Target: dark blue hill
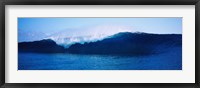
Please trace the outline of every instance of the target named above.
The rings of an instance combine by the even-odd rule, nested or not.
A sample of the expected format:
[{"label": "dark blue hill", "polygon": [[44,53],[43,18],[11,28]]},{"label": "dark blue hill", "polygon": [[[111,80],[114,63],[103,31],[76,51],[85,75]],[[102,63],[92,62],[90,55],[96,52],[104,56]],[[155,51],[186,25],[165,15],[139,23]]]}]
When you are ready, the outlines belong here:
[{"label": "dark blue hill", "polygon": [[64,47],[57,45],[53,40],[47,39],[45,40],[38,41],[28,42],[24,42],[18,43],[18,51],[21,52],[29,52],[44,53],[63,53],[65,51]]},{"label": "dark blue hill", "polygon": [[138,33],[122,32],[109,37],[105,39],[100,41],[87,43],[83,44],[77,43],[69,47],[67,50],[68,53],[85,54],[108,54],[127,55],[146,55],[150,54],[166,52],[168,50],[175,47],[180,47],[181,50],[182,44],[182,35],[180,34],[154,34],[142,33]]}]

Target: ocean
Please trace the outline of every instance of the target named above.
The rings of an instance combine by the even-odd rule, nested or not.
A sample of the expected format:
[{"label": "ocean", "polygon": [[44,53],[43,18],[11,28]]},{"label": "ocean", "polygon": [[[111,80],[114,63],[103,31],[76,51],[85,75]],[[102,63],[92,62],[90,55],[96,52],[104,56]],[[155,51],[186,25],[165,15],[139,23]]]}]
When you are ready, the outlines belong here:
[{"label": "ocean", "polygon": [[157,54],[148,55],[142,56],[130,56],[110,55],[94,55],[90,54],[86,55],[82,54],[78,54],[60,53],[47,54],[43,53],[25,53],[19,52],[18,55],[18,70],[182,70],[182,52],[181,48],[173,48],[168,52]]}]

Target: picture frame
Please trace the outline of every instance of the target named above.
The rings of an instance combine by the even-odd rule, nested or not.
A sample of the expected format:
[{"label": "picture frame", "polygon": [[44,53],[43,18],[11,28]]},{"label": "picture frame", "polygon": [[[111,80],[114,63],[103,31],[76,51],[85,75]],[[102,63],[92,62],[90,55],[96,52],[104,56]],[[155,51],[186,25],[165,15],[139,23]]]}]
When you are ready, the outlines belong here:
[{"label": "picture frame", "polygon": [[[101,88],[99,87],[106,88],[125,88],[123,87],[132,88],[158,88],[162,87],[171,88],[200,88],[199,71],[200,71],[199,67],[200,62],[199,57],[199,42],[200,27],[199,23],[200,19],[200,1],[198,0],[149,0],[122,0],[94,0],[47,0],[34,1],[28,0],[11,0],[5,1],[7,0],[2,0],[0,9],[1,9],[1,16],[0,21],[1,19],[0,27],[1,25],[1,37],[0,41],[1,46],[0,53],[1,51],[0,57],[1,55],[0,62],[0,73],[1,87],[4,88],[34,88],[39,87],[44,88],[42,87],[49,88],[63,88],[67,87],[72,88],[79,88],[83,87],[96,88]],[[195,5],[195,83],[5,83],[5,75],[6,77],[5,71],[5,67],[6,63],[5,62],[5,46],[6,48],[5,42],[6,38],[5,27],[5,17],[6,19],[5,10],[5,6],[8,5]]]}]

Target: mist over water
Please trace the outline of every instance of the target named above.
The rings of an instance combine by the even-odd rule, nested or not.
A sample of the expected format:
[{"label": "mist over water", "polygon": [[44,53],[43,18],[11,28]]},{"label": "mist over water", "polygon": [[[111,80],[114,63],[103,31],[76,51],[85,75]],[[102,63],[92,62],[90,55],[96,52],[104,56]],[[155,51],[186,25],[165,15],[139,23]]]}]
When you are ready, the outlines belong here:
[{"label": "mist over water", "polygon": [[[64,48],[68,48],[71,45],[76,43],[80,43],[82,44],[86,43],[99,41],[104,39],[115,34],[122,32],[133,32],[130,29],[130,27],[119,25],[102,25],[100,26],[91,27],[83,30],[85,31],[84,32],[80,31],[74,31],[71,29],[73,31],[69,32],[72,34],[67,33],[70,31],[68,30],[64,30],[60,32],[50,35],[49,36],[44,38],[45,39],[50,39],[54,40],[57,44],[66,47]],[[78,29],[73,29],[76,30]]]}]

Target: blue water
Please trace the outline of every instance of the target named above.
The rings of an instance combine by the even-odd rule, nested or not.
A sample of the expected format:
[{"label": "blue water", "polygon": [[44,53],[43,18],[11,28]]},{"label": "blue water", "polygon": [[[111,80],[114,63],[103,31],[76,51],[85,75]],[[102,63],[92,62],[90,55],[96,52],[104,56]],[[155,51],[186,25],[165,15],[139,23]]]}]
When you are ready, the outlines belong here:
[{"label": "blue water", "polygon": [[65,53],[59,54],[48,54],[28,53],[19,53],[18,56],[18,70],[182,70],[182,50],[178,51],[175,49],[176,51],[168,52],[159,54],[155,54],[144,56],[121,56],[113,55],[115,56],[107,55],[88,55],[70,54]]}]

